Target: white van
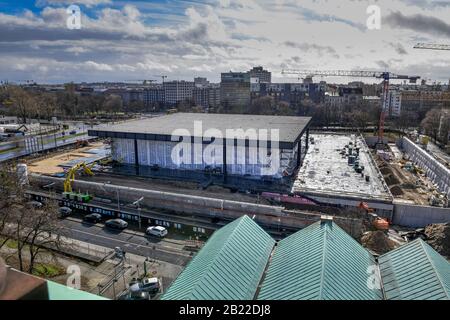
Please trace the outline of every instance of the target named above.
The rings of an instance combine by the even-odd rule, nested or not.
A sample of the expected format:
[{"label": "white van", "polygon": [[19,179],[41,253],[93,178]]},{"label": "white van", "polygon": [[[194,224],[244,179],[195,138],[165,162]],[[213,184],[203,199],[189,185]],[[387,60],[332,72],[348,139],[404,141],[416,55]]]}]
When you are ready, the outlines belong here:
[{"label": "white van", "polygon": [[168,233],[167,229],[161,226],[152,226],[147,228],[146,233],[148,235],[152,235],[157,236],[161,238],[166,236]]}]

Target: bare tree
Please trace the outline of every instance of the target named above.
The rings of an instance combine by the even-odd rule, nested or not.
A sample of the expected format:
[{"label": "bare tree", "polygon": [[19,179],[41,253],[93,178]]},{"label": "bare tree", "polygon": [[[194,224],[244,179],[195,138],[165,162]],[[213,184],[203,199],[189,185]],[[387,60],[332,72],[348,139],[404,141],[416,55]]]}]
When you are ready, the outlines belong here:
[{"label": "bare tree", "polygon": [[269,96],[262,96],[264,97],[260,97],[253,100],[249,108],[248,112],[251,114],[266,115],[270,115],[274,113],[275,101],[273,97]]},{"label": "bare tree", "polygon": [[291,116],[295,115],[295,114],[294,110],[290,107],[290,104],[284,101],[282,101],[278,103],[277,110],[277,115],[286,116]]},{"label": "bare tree", "polygon": [[0,177],[2,181],[0,188],[0,232],[3,238],[0,247],[6,244],[7,240],[13,240],[17,242],[17,248],[15,254],[18,260],[19,268],[22,271],[33,272],[37,260],[45,248],[58,249],[64,245],[61,236],[63,233],[63,227],[58,217],[58,207],[56,203],[51,201],[45,203],[42,208],[36,208],[31,204],[27,203],[27,200],[24,195],[24,191],[14,166],[3,166],[0,170]]},{"label": "bare tree", "polygon": [[39,118],[43,118],[50,119],[56,112],[56,96],[52,94],[47,93],[43,93],[36,97],[36,101],[37,111]]},{"label": "bare tree", "polygon": [[107,96],[103,104],[103,109],[106,111],[115,113],[120,111],[123,109],[123,105],[122,98],[118,95],[110,95],[108,96]]},{"label": "bare tree", "polygon": [[450,112],[445,110],[442,116],[440,127],[440,134],[439,132],[441,142],[444,146],[448,144],[449,140],[450,126]]},{"label": "bare tree", "polygon": [[2,241],[0,241],[0,249],[4,246],[10,238],[9,226],[9,222],[11,218],[12,214],[12,209],[14,205],[19,203],[22,201],[22,197],[23,191],[16,173],[16,169],[14,165],[8,164],[2,164],[0,167],[0,182],[1,180],[0,189],[0,235],[2,235]]},{"label": "bare tree", "polygon": [[34,115],[35,115],[36,111],[36,102],[34,96],[29,93],[22,88],[17,86],[10,86],[8,90],[13,107],[13,114],[21,118],[23,123],[26,123],[27,118],[29,118]]},{"label": "bare tree", "polygon": [[439,132],[441,123],[441,118],[443,114],[441,109],[433,109],[429,111],[428,111],[424,119],[421,124],[426,134],[430,135],[436,142],[438,139]]}]

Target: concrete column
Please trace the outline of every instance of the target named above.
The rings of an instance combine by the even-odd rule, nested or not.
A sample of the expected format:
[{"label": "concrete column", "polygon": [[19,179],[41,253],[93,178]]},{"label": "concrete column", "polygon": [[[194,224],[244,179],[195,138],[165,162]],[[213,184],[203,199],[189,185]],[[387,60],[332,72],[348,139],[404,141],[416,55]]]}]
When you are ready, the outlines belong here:
[{"label": "concrete column", "polygon": [[309,127],[306,131],[306,141],[305,152],[307,152],[309,145]]},{"label": "concrete column", "polygon": [[224,180],[226,180],[227,172],[227,150],[226,145],[227,141],[225,137],[223,140],[223,172]]},{"label": "concrete column", "polygon": [[139,175],[139,163],[138,150],[138,146],[137,139],[134,139],[134,145],[135,159],[135,163],[136,175]]}]

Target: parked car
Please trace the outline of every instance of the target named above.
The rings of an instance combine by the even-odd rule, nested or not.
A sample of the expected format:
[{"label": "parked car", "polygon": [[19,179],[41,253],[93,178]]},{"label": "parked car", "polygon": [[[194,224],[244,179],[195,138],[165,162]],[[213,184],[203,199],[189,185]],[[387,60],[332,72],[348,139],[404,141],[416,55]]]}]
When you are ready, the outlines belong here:
[{"label": "parked car", "polygon": [[58,210],[61,216],[66,217],[64,216],[68,216],[72,213],[72,209],[68,207],[60,207]]},{"label": "parked car", "polygon": [[37,201],[30,201],[26,203],[28,204],[27,205],[30,207],[32,207],[36,209],[39,209],[43,207],[43,204],[41,202]]},{"label": "parked car", "polygon": [[73,130],[69,132],[70,135],[74,135],[78,132],[75,130]]},{"label": "parked car", "polygon": [[121,219],[110,219],[105,222],[105,226],[113,229],[124,230],[126,227],[127,229],[128,224],[127,222]]},{"label": "parked car", "polygon": [[125,252],[122,248],[118,247],[115,247],[114,249],[115,257],[121,259],[123,259],[125,256]]},{"label": "parked car", "polygon": [[152,294],[159,292],[161,286],[158,278],[154,277],[155,278],[145,278],[140,282],[134,284],[130,286],[130,293],[145,292]]},{"label": "parked car", "polygon": [[127,292],[123,294],[118,297],[118,300],[150,300],[150,296],[148,292],[143,291],[139,291],[137,292]]},{"label": "parked car", "polygon": [[83,219],[83,220],[88,222],[97,223],[101,221],[102,220],[102,216],[100,214],[96,213],[90,213],[92,214],[85,215]]},{"label": "parked car", "polygon": [[167,229],[161,226],[152,226],[147,228],[146,233],[147,235],[151,235],[156,236],[161,238],[165,237],[168,233]]}]

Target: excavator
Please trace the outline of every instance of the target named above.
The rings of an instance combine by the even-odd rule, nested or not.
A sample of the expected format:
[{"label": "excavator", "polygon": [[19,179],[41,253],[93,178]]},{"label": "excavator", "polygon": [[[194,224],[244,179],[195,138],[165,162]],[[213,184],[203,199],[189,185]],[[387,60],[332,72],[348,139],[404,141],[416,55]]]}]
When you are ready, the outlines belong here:
[{"label": "excavator", "polygon": [[376,214],[375,214],[373,209],[369,207],[369,205],[365,202],[360,202],[359,206],[357,207],[365,211],[371,224],[376,230],[380,230],[385,231],[389,230],[389,222],[385,219],[380,217]]},{"label": "excavator", "polygon": [[64,182],[64,192],[63,194],[64,198],[72,200],[80,201],[84,203],[91,201],[93,197],[91,195],[73,192],[72,187],[72,182],[75,181],[75,176],[79,169],[83,169],[85,174],[90,175],[88,176],[93,176],[94,174],[91,169],[92,169],[93,165],[87,166],[85,162],[80,162],[68,170],[66,178]]}]

